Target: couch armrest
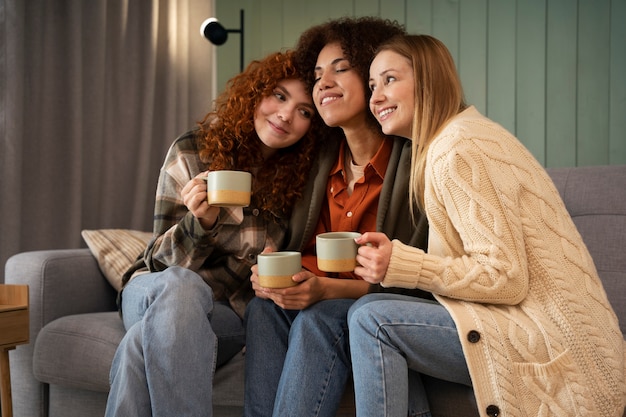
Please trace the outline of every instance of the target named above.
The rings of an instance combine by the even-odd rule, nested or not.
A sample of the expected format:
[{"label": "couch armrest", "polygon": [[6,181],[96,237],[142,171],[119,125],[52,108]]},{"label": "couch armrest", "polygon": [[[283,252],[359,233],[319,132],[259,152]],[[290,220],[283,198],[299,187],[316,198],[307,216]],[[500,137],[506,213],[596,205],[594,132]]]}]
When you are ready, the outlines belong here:
[{"label": "couch armrest", "polygon": [[6,284],[24,284],[29,285],[31,341],[34,341],[39,330],[48,323],[60,317],[68,315],[92,312],[109,311],[116,309],[116,292],[101,273],[96,261],[88,249],[69,249],[65,250],[52,250],[25,252],[14,255],[7,261],[5,269]]},{"label": "couch armrest", "polygon": [[110,311],[116,309],[116,292],[104,277],[89,249],[68,249],[25,252],[14,255],[8,259],[5,268],[6,284],[27,284],[29,289],[30,343],[18,347],[10,352],[14,413],[15,417],[44,417],[48,415],[47,404],[48,386],[37,381],[33,374],[33,351],[36,339],[42,327],[59,317],[90,312]]}]

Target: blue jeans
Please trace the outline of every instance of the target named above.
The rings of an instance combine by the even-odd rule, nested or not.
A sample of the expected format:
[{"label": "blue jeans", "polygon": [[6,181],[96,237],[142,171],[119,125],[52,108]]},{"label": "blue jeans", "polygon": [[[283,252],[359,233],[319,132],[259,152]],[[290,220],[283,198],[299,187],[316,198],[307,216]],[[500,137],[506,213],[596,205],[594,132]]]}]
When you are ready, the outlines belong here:
[{"label": "blue jeans", "polygon": [[357,417],[381,417],[431,416],[429,405],[419,374],[425,374],[441,379],[471,386],[471,381],[454,321],[444,307],[433,301],[408,296],[381,293],[365,295],[353,305],[348,314]]},{"label": "blue jeans", "polygon": [[195,273],[185,268],[171,267],[164,271],[136,276],[124,289],[122,295],[122,309],[124,325],[127,331],[114,356],[110,376],[111,386],[105,416],[164,416],[212,416],[212,388],[213,374],[218,361],[225,362],[242,348],[245,342],[245,335],[242,320],[226,303],[214,303],[212,289]]},{"label": "blue jeans", "polygon": [[293,417],[324,416],[335,417],[351,370],[347,330],[347,313],[354,300],[350,299],[327,300],[319,302],[301,311],[283,310],[270,300],[255,298],[247,306],[246,317],[247,344],[246,349],[244,417],[284,416]]}]

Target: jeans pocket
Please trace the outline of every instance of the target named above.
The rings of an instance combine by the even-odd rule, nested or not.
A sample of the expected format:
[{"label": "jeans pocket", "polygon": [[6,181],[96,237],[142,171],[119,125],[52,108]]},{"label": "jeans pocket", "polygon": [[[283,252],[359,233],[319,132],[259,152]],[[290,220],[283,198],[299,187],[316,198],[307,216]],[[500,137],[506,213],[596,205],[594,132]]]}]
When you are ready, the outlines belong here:
[{"label": "jeans pocket", "polygon": [[545,415],[569,417],[576,415],[574,411],[580,409],[577,398],[572,389],[572,383],[578,384],[573,381],[579,380],[579,374],[576,363],[572,359],[570,351],[566,350],[551,361],[544,363],[514,363],[512,368],[519,383],[517,388],[520,390],[518,398],[523,399],[526,414],[536,416]]}]

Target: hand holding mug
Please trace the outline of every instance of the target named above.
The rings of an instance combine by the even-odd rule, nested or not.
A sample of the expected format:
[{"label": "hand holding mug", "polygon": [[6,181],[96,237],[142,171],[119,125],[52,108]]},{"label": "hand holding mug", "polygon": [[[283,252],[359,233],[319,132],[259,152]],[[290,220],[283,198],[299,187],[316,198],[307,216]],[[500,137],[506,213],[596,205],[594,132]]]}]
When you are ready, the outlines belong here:
[{"label": "hand holding mug", "polygon": [[368,232],[356,239],[356,243],[360,245],[356,259],[359,265],[355,268],[354,272],[368,282],[374,284],[382,282],[387,272],[391,256],[393,244],[384,233],[374,232]]},{"label": "hand holding mug", "polygon": [[202,172],[193,178],[185,185],[181,191],[181,197],[185,205],[189,210],[199,221],[205,229],[210,229],[215,223],[219,214],[219,208],[209,206],[207,199],[207,184],[205,180],[208,172]]},{"label": "hand holding mug", "polygon": [[325,295],[324,286],[321,280],[332,279],[328,278],[318,277],[310,271],[302,270],[291,277],[296,285],[283,288],[273,288],[257,287],[255,293],[262,298],[269,298],[277,305],[286,310],[300,310],[308,307],[323,299]]}]

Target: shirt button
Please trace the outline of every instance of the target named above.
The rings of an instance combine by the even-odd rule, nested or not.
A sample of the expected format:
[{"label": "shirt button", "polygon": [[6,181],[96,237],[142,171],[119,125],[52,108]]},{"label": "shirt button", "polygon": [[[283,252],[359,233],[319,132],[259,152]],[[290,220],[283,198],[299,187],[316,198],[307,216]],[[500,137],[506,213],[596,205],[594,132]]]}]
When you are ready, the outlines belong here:
[{"label": "shirt button", "polygon": [[500,415],[500,411],[498,406],[494,405],[490,405],[486,408],[486,412],[489,417],[497,417]]},{"label": "shirt button", "polygon": [[255,259],[256,255],[253,253],[249,253],[247,256],[249,260],[253,261]]},{"label": "shirt button", "polygon": [[258,216],[259,214],[259,210],[255,208],[252,212],[253,216]]},{"label": "shirt button", "polygon": [[350,218],[351,217],[353,216],[353,213],[350,211],[346,213],[346,216]]},{"label": "shirt button", "polygon": [[331,186],[330,189],[330,193],[333,193],[334,191],[334,187]]},{"label": "shirt button", "polygon": [[477,343],[480,339],[481,337],[479,332],[474,330],[473,330],[468,333],[467,338],[470,343]]}]

